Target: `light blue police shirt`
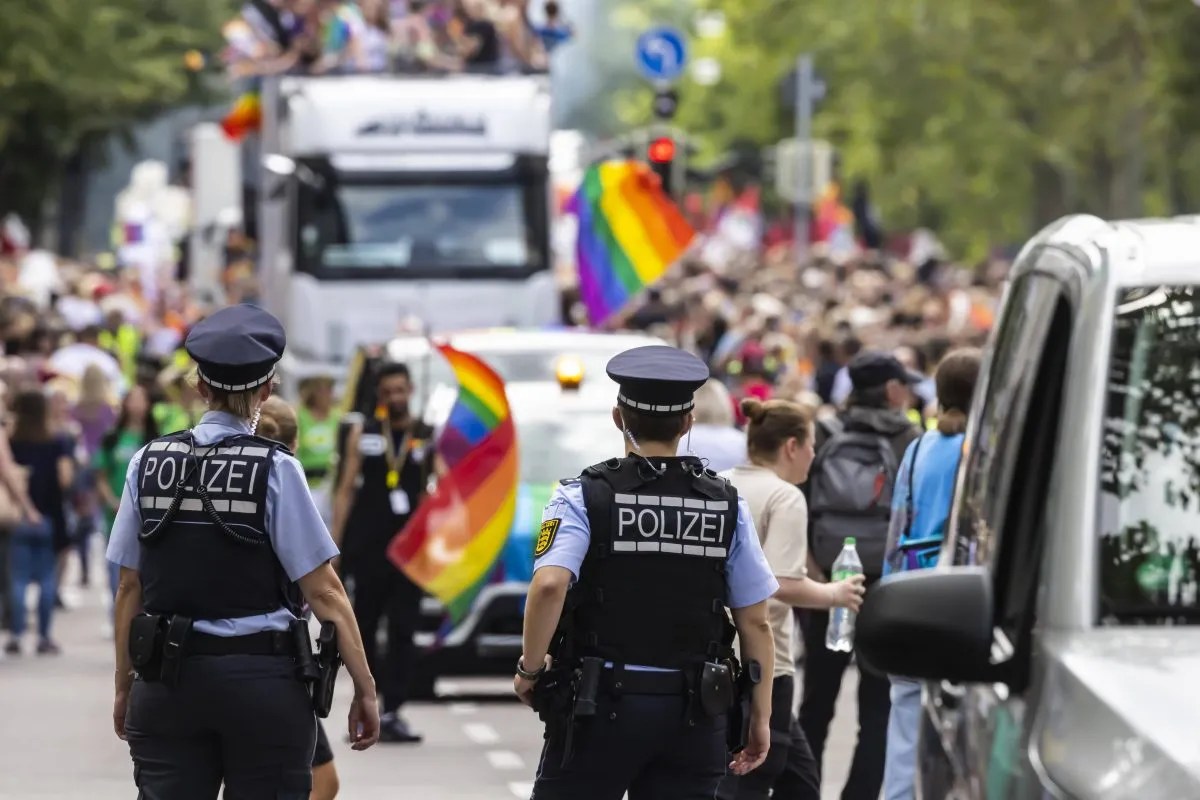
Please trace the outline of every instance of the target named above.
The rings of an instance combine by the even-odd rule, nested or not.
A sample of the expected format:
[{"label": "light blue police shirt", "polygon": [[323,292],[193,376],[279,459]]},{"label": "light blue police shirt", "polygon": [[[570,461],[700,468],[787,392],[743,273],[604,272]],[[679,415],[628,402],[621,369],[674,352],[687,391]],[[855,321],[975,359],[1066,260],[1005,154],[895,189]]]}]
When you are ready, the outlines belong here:
[{"label": "light blue police shirt", "polygon": [[[750,510],[744,499],[739,496],[737,524],[727,560],[727,606],[733,609],[744,608],[766,600],[775,594],[779,586],[762,550]],[[544,510],[542,521],[560,519],[554,540],[547,551],[535,560],[534,572],[546,566],[556,566],[568,569],[577,580],[590,543],[590,535],[582,484],[577,482],[558,486]],[[627,665],[632,670],[661,671],[656,668]]]},{"label": "light blue police shirt", "polygon": [[[267,488],[265,521],[271,544],[289,579],[296,581],[339,554],[311,496],[302,467],[295,458],[276,450]],[[124,490],[107,549],[107,560],[136,571],[139,567],[141,548],[138,536],[142,528],[138,490],[138,475],[144,448],[132,458],[127,472]],[[198,632],[225,637],[246,635],[269,630],[286,630],[295,616],[285,607],[269,613],[233,619],[196,620],[193,627]],[[208,445],[232,435],[251,433],[245,420],[224,412],[208,411],[192,431],[198,445]]]}]

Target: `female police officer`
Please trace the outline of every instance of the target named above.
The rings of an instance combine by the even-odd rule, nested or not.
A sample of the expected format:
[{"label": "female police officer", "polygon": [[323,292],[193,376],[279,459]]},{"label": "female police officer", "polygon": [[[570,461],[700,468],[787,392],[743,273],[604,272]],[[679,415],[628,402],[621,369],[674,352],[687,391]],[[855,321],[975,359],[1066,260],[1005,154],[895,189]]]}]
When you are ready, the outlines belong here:
[{"label": "female police officer", "polygon": [[348,599],[329,562],[338,553],[312,501],[300,463],[273,443],[252,435],[260,406],[271,395],[271,379],[285,346],[285,333],[275,317],[246,305],[221,309],[194,327],[184,345],[199,369],[199,389],[210,409],[194,429],[152,441],[131,461],[107,556],[122,568],[116,604],[115,732],[129,743],[142,800],[215,800],[223,782],[227,800],[308,800],[315,735],[314,709],[295,662],[302,647],[308,647],[307,631],[294,626],[301,604],[296,584],[319,619],[336,623],[339,647],[355,688],[348,724],[354,749],[366,749],[377,741],[379,722],[375,690]]},{"label": "female police officer", "polygon": [[[678,444],[692,424],[693,393],[709,378],[709,369],[695,356],[667,346],[649,346],[628,351],[611,359],[607,372],[620,388],[612,419],[626,438],[625,457],[588,468],[578,480],[565,481],[547,505],[535,547],[535,569],[526,606],[523,651],[514,681],[517,696],[540,711],[549,731],[532,796],[537,800],[618,800],[627,792],[630,800],[696,800],[713,797],[726,766],[726,716],[732,694],[727,607],[731,609],[747,662],[757,662],[762,674],[752,693],[748,742],[730,766],[741,775],[763,763],[769,747],[773,645],[765,604],[779,587],[764,557],[750,513],[731,485],[711,472],[695,457],[676,458]],[[584,675],[566,693],[553,689],[564,669],[547,670],[551,665]]]}]

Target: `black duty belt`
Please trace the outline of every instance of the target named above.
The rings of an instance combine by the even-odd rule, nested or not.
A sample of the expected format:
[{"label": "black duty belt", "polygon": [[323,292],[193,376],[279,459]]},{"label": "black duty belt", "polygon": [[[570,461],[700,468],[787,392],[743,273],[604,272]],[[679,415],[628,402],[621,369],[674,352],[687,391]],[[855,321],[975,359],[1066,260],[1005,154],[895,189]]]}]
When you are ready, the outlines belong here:
[{"label": "black duty belt", "polygon": [[683,695],[688,691],[687,682],[683,672],[679,671],[662,672],[634,671],[626,667],[618,680],[613,669],[604,669],[602,676],[602,683],[606,689],[622,694]]},{"label": "black duty belt", "polygon": [[295,656],[297,651],[294,637],[289,631],[267,631],[243,636],[223,637],[198,632],[193,630],[186,641],[184,656],[205,655],[278,655]]}]

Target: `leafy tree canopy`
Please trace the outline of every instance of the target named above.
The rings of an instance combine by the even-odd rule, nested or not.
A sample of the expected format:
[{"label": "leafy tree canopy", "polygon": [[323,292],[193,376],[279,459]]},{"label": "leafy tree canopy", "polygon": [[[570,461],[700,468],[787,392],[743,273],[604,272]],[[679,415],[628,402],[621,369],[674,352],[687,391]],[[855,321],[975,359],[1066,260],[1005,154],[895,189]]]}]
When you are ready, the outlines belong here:
[{"label": "leafy tree canopy", "polygon": [[[728,25],[721,39],[694,42],[693,54],[716,57],[722,65],[722,80],[712,88],[682,83],[679,124],[707,140],[706,152],[714,154],[743,139],[767,146],[792,133],[790,113],[783,108],[780,83],[800,52],[811,52],[829,90],[815,117],[815,134],[836,144],[844,175],[869,179],[889,227],[936,225],[951,244],[970,256],[982,256],[990,245],[1023,240],[1036,228],[1065,213],[1082,211],[1112,217],[1187,211],[1200,189],[1200,76],[1192,44],[1200,38],[1200,8],[1181,0],[1004,0],[706,0],[707,8],[723,11]],[[618,95],[621,109],[635,108],[648,119],[648,99],[633,103]]]},{"label": "leafy tree canopy", "polygon": [[220,43],[220,26],[235,8],[232,0],[205,2],[170,2],[147,0],[7,0],[0,21],[0,135],[0,212],[16,211],[37,225],[44,198],[52,191],[64,161],[88,145],[188,99],[199,91],[199,81],[183,65],[187,50],[213,51]]}]

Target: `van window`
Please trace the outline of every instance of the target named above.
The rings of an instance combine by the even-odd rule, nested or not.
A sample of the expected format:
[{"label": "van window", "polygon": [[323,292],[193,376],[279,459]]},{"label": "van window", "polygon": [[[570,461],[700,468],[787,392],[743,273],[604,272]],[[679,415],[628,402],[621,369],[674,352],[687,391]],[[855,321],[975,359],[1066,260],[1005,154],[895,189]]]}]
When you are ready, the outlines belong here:
[{"label": "van window", "polygon": [[1061,292],[1055,280],[1045,275],[1025,274],[1010,286],[1002,315],[985,356],[973,403],[972,421],[969,427],[950,521],[947,545],[956,564],[988,564],[1004,529],[1007,500],[1016,468],[1021,436],[1031,403],[1045,403],[1048,398],[1033,397],[1036,359],[1040,354]]},{"label": "van window", "polygon": [[1190,284],[1121,290],[1116,303],[1103,430],[1099,519],[1100,555],[1099,588],[1102,623],[1200,623],[1197,583],[1200,572],[1200,397],[1200,287]]}]

